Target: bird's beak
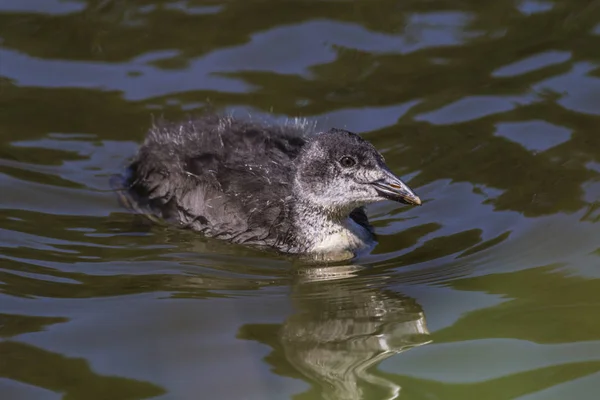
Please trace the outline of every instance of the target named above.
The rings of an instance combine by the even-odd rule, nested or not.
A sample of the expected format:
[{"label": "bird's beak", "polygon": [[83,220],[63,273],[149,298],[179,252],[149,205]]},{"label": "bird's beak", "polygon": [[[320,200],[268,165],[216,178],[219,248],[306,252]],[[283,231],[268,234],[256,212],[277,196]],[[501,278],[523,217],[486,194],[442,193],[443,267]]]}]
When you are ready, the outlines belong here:
[{"label": "bird's beak", "polygon": [[387,170],[384,170],[384,177],[371,183],[375,188],[379,195],[387,199],[410,205],[421,205],[422,203],[419,197],[403,182],[397,177]]}]

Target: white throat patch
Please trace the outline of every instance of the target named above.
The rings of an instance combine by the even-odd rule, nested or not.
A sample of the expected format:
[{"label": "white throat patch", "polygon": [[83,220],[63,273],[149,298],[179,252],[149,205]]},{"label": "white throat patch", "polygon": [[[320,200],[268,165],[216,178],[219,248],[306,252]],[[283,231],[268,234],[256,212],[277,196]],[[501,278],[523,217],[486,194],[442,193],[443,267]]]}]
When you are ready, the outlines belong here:
[{"label": "white throat patch", "polygon": [[334,253],[355,252],[356,250],[367,249],[373,246],[375,243],[369,231],[357,223],[352,218],[348,218],[341,224],[336,226],[337,229],[319,238],[311,250],[311,252],[318,253]]}]

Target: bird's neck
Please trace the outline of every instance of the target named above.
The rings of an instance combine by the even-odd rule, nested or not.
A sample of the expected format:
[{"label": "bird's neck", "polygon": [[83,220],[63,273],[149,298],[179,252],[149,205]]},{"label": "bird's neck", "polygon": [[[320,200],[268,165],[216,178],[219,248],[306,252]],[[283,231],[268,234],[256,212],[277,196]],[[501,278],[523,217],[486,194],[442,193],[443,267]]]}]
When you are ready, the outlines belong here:
[{"label": "bird's neck", "polygon": [[349,255],[348,259],[359,250],[372,246],[374,241],[370,232],[350,218],[350,211],[328,210],[307,201],[300,200],[295,204],[293,215],[296,228],[305,243],[304,251],[309,253],[330,255],[334,257],[343,254]]}]

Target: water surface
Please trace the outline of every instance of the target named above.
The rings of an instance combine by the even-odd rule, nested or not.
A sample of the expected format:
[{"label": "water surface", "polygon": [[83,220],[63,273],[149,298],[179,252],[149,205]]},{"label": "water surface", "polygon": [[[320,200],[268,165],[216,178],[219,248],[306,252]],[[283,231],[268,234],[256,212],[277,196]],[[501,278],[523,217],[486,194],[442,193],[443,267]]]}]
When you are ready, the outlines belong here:
[{"label": "water surface", "polygon": [[[585,0],[523,1],[333,1],[0,0],[0,398],[13,400],[262,399],[595,399],[600,388],[600,202],[600,2]],[[391,168],[408,181],[426,203],[415,209],[386,201],[368,208],[380,238],[376,250],[348,265],[308,267],[284,258],[203,239],[192,233],[153,225],[120,209],[108,178],[123,168],[155,117],[181,118],[208,108],[280,119],[306,117],[323,129],[335,126],[360,132],[383,152]]]}]

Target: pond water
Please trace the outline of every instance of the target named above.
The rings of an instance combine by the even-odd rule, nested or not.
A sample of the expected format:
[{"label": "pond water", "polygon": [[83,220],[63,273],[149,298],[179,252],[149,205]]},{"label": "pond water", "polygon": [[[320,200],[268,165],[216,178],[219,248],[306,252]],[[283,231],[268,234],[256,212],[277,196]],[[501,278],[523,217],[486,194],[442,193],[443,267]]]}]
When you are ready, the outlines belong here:
[{"label": "pond water", "polygon": [[[0,398],[9,400],[242,399],[450,399],[596,399],[600,388],[600,63],[600,2],[587,0],[341,1],[0,0]],[[335,126],[359,132],[383,152],[392,170],[406,179],[426,203],[419,208],[384,201],[369,208],[380,242],[373,252],[346,265],[310,267],[290,259],[206,240],[192,233],[147,223],[120,208],[108,180],[124,167],[155,117],[182,118],[207,108],[283,119],[305,116],[323,129]]]}]

